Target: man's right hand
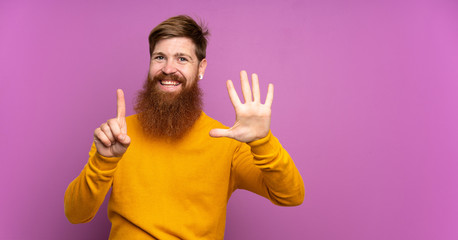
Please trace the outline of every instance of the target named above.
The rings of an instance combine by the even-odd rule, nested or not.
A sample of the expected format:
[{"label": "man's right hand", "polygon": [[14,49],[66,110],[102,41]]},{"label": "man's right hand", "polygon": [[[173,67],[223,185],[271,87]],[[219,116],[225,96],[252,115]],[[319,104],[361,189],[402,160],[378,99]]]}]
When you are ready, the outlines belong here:
[{"label": "man's right hand", "polygon": [[119,89],[117,91],[117,117],[109,120],[94,131],[94,142],[96,147],[99,154],[105,157],[121,157],[126,151],[131,141],[130,137],[127,134],[127,126],[125,118],[125,102],[123,90]]}]

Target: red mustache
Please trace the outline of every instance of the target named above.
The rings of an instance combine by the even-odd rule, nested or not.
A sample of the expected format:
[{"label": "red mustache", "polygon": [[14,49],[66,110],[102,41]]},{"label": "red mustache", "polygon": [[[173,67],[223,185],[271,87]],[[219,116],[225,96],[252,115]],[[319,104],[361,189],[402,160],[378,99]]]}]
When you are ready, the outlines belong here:
[{"label": "red mustache", "polygon": [[186,85],[187,79],[179,75],[175,74],[166,74],[162,72],[160,72],[154,76],[153,81],[171,80],[180,82],[181,83],[184,85]]}]

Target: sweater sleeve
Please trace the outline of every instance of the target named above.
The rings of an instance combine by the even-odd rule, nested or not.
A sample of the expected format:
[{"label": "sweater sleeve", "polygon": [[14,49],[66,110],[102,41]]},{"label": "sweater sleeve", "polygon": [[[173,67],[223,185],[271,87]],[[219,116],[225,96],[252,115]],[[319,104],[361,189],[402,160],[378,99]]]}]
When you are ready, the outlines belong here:
[{"label": "sweater sleeve", "polygon": [[118,161],[122,158],[107,158],[97,153],[94,143],[90,150],[88,163],[84,167],[79,176],[70,183],[65,193],[64,208],[65,206],[65,214],[68,220],[72,223],[82,223],[90,221],[95,215],[103,201],[112,184]]},{"label": "sweater sleeve", "polygon": [[304,184],[299,172],[290,156],[275,137],[270,133],[264,138],[248,143],[241,143],[234,155],[233,164],[233,174],[235,174],[235,187],[253,192],[267,198],[274,204],[284,206],[294,206],[299,205],[303,202],[304,196]]}]

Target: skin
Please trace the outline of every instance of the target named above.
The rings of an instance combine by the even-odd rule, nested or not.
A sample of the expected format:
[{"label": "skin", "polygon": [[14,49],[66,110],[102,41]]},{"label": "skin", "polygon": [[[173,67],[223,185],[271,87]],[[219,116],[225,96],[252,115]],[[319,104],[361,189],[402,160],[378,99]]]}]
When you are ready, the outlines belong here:
[{"label": "skin", "polygon": [[127,149],[130,144],[131,140],[127,133],[127,126],[125,118],[125,102],[123,90],[119,89],[117,91],[117,117],[110,119],[94,131],[94,142],[96,147],[99,154],[106,157],[118,157],[122,156]]},{"label": "skin", "polygon": [[[232,81],[228,80],[226,84],[229,96],[235,110],[236,116],[236,122],[230,129],[212,129],[209,133],[211,137],[228,137],[243,142],[251,142],[266,137],[270,131],[271,113],[271,107],[273,99],[273,85],[269,83],[266,99],[264,105],[261,101],[258,76],[253,73],[251,77],[252,83],[252,89],[250,86],[247,71],[241,71],[240,75],[242,91],[245,103],[242,103],[235,89]],[[191,86],[192,81],[197,81],[195,77],[197,74],[204,75],[207,64],[206,58],[199,62],[195,53],[195,47],[191,40],[187,38],[170,38],[157,42],[151,58],[149,73],[154,76],[161,72],[167,75],[175,74],[185,78],[188,82],[186,86]],[[127,133],[127,127],[125,117],[125,102],[123,90],[117,89],[117,116],[104,123],[94,131],[94,142],[99,154],[106,157],[121,157],[125,152],[130,144],[131,140]],[[183,90],[183,83],[174,82],[175,84],[165,86],[158,81],[157,85],[160,90],[171,93],[178,93]]]},{"label": "skin", "polygon": [[[171,75],[174,74],[185,78],[189,82],[185,85],[188,87],[192,85],[194,80],[196,82],[195,76],[198,74],[203,76],[207,65],[207,59],[202,59],[200,63],[195,53],[195,46],[191,39],[182,37],[176,38],[164,39],[157,42],[154,49],[150,63],[149,75],[154,76],[161,72],[167,75]],[[163,86],[158,81],[158,88],[163,91],[167,92],[176,93],[180,92],[183,88],[183,84],[179,84],[178,86]]]},{"label": "skin", "polygon": [[271,107],[273,100],[273,84],[269,84],[265,103],[262,105],[260,95],[259,82],[257,74],[252,74],[252,88],[251,90],[246,70],[240,72],[242,92],[244,97],[245,103],[241,102],[231,80],[227,80],[227,87],[230,99],[235,110],[236,114],[236,122],[230,129],[212,129],[210,132],[210,136],[215,137],[228,137],[243,142],[251,142],[266,137],[268,134],[270,129],[271,115]]}]

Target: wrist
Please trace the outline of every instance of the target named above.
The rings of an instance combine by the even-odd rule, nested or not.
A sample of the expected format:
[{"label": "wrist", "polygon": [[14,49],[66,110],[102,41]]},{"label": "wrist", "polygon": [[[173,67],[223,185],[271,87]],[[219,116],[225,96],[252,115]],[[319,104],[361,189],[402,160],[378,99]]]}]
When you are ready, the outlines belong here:
[{"label": "wrist", "polygon": [[118,163],[121,159],[123,157],[106,157],[102,155],[96,151],[92,159],[92,164],[98,169],[102,171],[105,171],[112,170],[116,168]]}]

